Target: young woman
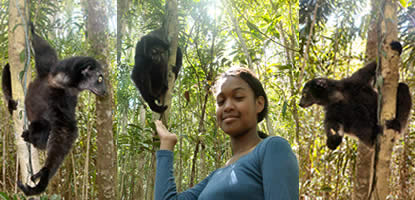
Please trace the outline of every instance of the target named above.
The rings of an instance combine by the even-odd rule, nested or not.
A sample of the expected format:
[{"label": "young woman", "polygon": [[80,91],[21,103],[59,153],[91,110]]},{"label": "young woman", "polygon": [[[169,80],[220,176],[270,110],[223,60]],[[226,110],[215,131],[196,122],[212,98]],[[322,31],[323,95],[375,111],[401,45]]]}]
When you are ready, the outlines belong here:
[{"label": "young woman", "polygon": [[256,124],[263,120],[267,112],[268,103],[266,94],[261,84],[250,70],[243,68],[231,68],[220,76],[214,87],[214,94],[216,98],[216,117],[221,129],[230,137],[231,142],[232,156],[223,167],[216,170],[194,187],[179,194],[176,190],[173,173],[173,152],[178,136],[169,132],[160,121],[156,121],[157,131],[160,137],[160,149],[157,153],[157,165],[155,189],[155,200],[162,200],[174,199],[193,200],[299,200],[299,177],[298,162],[288,142],[280,137],[269,137],[261,140]]}]

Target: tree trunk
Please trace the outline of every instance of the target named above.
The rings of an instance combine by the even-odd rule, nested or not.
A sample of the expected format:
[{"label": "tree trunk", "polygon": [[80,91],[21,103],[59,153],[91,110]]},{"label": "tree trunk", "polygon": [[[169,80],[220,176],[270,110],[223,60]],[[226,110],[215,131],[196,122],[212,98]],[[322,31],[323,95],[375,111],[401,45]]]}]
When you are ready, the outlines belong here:
[{"label": "tree trunk", "polygon": [[409,151],[410,153],[408,142],[409,144],[408,131],[409,130],[405,130],[402,134],[403,140],[404,141],[403,146],[403,150],[402,154],[400,158],[399,169],[400,195],[400,199],[410,199],[408,184],[410,177],[411,177],[409,172],[410,162],[410,156],[408,156]]},{"label": "tree trunk", "polygon": [[[374,150],[370,149],[359,141],[357,158],[355,168],[354,189],[352,197],[353,200],[367,200],[369,192],[371,169],[371,168],[367,166],[371,166],[374,154]],[[369,27],[367,39],[366,54],[366,61],[369,62],[376,60],[377,56],[377,46],[378,34],[377,17],[378,13],[376,9],[376,1],[372,0],[372,15],[371,13],[372,18]]]},{"label": "tree trunk", "polygon": [[190,188],[194,186],[194,181],[196,177],[197,160],[197,155],[199,152],[199,147],[201,144],[200,140],[196,142],[196,146],[194,151],[193,154],[192,164],[191,171],[189,187]]},{"label": "tree trunk", "polygon": [[8,138],[9,133],[11,136],[10,129],[10,124],[8,123],[11,123],[10,116],[6,107],[6,105],[2,107],[1,106],[0,112],[2,113],[0,130],[4,130],[2,132],[2,164],[0,168],[2,169],[2,187],[1,187],[3,191],[7,191],[6,176],[7,171],[7,167],[6,163],[8,162],[7,152]]},{"label": "tree trunk", "polygon": [[[176,58],[178,43],[178,7],[177,0],[166,1],[165,7],[166,9],[166,16],[164,17],[165,21],[163,23],[163,27],[165,32],[170,40],[169,52],[168,63],[168,89],[164,97],[161,97],[163,104],[168,106],[167,110],[162,114],[161,119],[164,125],[168,128],[168,117],[170,112],[172,96],[173,89],[176,77],[173,71],[173,67],[175,66],[176,62]],[[148,194],[150,197],[146,199],[154,199],[154,186],[156,162],[155,155],[155,147],[153,146],[151,158],[151,164],[152,170],[151,172],[150,183],[147,187],[150,193]],[[153,113],[153,118],[157,120],[158,116],[157,113]],[[156,133],[155,132],[153,136],[154,138]]]},{"label": "tree trunk", "polygon": [[380,31],[378,26],[379,12],[377,8],[378,8],[379,1],[375,0],[371,0],[371,5],[372,9],[371,14],[371,20],[368,31],[367,41],[366,52],[365,51],[366,57],[366,61],[369,62],[375,60],[378,56],[378,45],[379,31]]},{"label": "tree trunk", "polygon": [[[91,127],[91,123],[88,123],[87,128],[87,141],[86,139],[87,144],[85,156],[84,172],[82,184],[82,200],[86,200],[88,199],[89,179],[89,165],[90,147]],[[88,104],[90,103],[88,100]]]},{"label": "tree trunk", "polygon": [[153,200],[154,198],[154,187],[156,172],[155,173],[156,165],[156,158],[154,150],[154,148],[151,154],[150,161],[150,169],[151,173],[150,173],[148,178],[146,179],[148,180],[147,183],[148,187],[147,188],[147,192],[146,190],[147,195],[146,196],[148,200]]},{"label": "tree trunk", "polygon": [[298,80],[298,85],[297,83],[298,87],[301,80],[302,80],[304,75],[305,71],[306,64],[309,59],[309,55],[310,47],[312,39],[314,26],[316,22],[317,17],[317,13],[319,6],[319,0],[316,0],[316,3],[313,12],[313,20],[310,26],[310,30],[308,34],[308,38],[306,42],[306,46],[305,49],[303,62],[301,68],[300,74]]},{"label": "tree trunk", "polygon": [[[381,96],[381,108],[380,121],[383,126],[386,120],[390,120],[394,118],[396,111],[396,98],[399,75],[399,66],[400,58],[398,53],[390,48],[389,44],[394,40],[397,40],[397,24],[396,2],[391,0],[385,0],[381,2],[380,11],[383,11],[383,17],[380,22],[380,36],[382,37],[378,41],[382,43],[381,52],[378,52],[381,62],[381,74],[384,80],[380,90]],[[390,192],[389,184],[390,176],[390,169],[391,157],[394,144],[400,133],[390,129],[385,129],[382,135],[378,135],[377,142],[375,160],[372,175],[374,177],[370,195],[371,199],[380,200],[386,199]]]},{"label": "tree trunk", "polygon": [[[23,184],[27,183],[32,184],[29,178],[31,174],[29,174],[30,167],[29,156],[31,157],[32,174],[39,171],[38,151],[33,146],[29,147],[23,140],[21,136],[26,119],[24,107],[24,94],[30,80],[31,74],[29,59],[30,59],[30,52],[28,48],[24,48],[29,45],[27,24],[27,11],[24,0],[16,0],[14,1],[10,1],[9,10],[9,26],[8,37],[9,44],[8,48],[12,87],[12,91],[13,99],[18,102],[17,110],[13,112],[14,131],[15,141],[17,148],[18,165],[20,166],[21,180]],[[20,72],[24,71],[25,63],[27,67],[27,71],[22,81],[19,78]],[[21,60],[21,55],[25,57]],[[31,156],[29,152],[29,148],[31,152]]]},{"label": "tree trunk", "polygon": [[[143,177],[141,176],[139,177],[135,176],[136,178],[135,182],[137,182],[137,191],[135,195],[134,194],[134,198],[139,199],[144,199],[144,184]],[[138,171],[142,172],[146,169],[144,169],[146,160],[144,155],[142,154],[135,156],[138,158],[134,161],[136,162],[131,162],[136,166],[138,166]]]},{"label": "tree trunk", "polygon": [[164,125],[167,125],[167,121],[169,114],[171,106],[172,93],[174,85],[175,79],[175,75],[173,71],[173,67],[175,66],[176,62],[176,56],[178,44],[178,13],[177,15],[178,9],[177,0],[166,1],[166,12],[167,14],[165,23],[168,35],[171,40],[169,49],[168,68],[168,90],[165,96],[163,101],[165,105],[169,105],[167,110],[164,113],[162,117]]},{"label": "tree trunk", "polygon": [[242,35],[241,28],[240,30],[239,24],[240,24],[237,18],[233,15],[231,3],[227,2],[224,0],[223,2],[225,3],[225,7],[227,7],[228,14],[231,19],[232,22],[236,33],[241,44],[242,50],[244,53],[247,59],[248,68],[252,70],[253,70],[252,62],[245,40]]},{"label": "tree trunk", "polygon": [[94,0],[89,0],[87,3],[87,29],[91,55],[95,57],[99,61],[103,68],[104,72],[104,78],[107,89],[107,96],[103,97],[97,97],[96,116],[97,114],[97,157],[96,162],[97,174],[96,179],[98,199],[102,200],[107,199],[115,199],[117,190],[117,170],[116,165],[117,159],[115,145],[113,136],[112,101],[112,89],[110,83],[109,70],[109,56],[110,58],[108,42],[108,17],[106,1]]},{"label": "tree trunk", "polygon": [[123,39],[122,41],[123,34],[125,30],[125,25],[126,17],[125,15],[128,10],[129,4],[130,1],[126,0],[117,0],[117,49],[116,47],[117,53],[117,64],[118,66],[121,62],[122,43]]},{"label": "tree trunk", "polygon": [[354,188],[352,198],[354,200],[367,200],[369,190],[370,178],[370,171],[371,171],[369,166],[371,166],[373,154],[374,151],[361,142],[359,142],[358,145],[358,151],[355,169]]}]

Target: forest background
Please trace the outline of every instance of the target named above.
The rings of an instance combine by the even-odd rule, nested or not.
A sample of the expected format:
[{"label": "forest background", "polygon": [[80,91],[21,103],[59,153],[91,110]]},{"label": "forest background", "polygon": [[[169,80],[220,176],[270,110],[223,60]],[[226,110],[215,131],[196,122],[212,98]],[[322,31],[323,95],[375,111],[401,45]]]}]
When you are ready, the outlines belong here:
[{"label": "forest background", "polygon": [[[298,107],[301,88],[307,80],[317,77],[340,79],[348,76],[364,65],[368,32],[373,15],[370,11],[372,7],[370,0],[300,0],[274,0],[264,1],[242,0],[179,0],[178,5],[178,19],[179,43],[184,55],[183,66],[175,83],[169,118],[169,130],[180,137],[175,153],[175,172],[178,191],[183,191],[197,183],[214,170],[221,167],[231,155],[229,139],[216,125],[214,99],[210,90],[216,76],[231,66],[245,66],[251,68],[258,76],[265,87],[270,103],[268,117],[259,125],[259,129],[271,135],[276,135],[287,138],[298,158],[300,167],[300,195],[302,199],[356,199],[356,171],[359,158],[358,142],[347,137],[337,150],[331,151],[325,145],[326,138],[323,124],[324,112],[322,107],[315,106],[305,109]],[[77,107],[79,137],[72,151],[50,184],[43,199],[101,199],[101,185],[114,188],[108,199],[153,199],[155,156],[158,144],[153,139],[154,128],[152,113],[144,103],[130,78],[130,73],[134,64],[135,44],[141,37],[160,26],[166,11],[164,1],[137,0],[116,0],[94,1],[78,0],[31,0],[29,13],[42,37],[47,39],[58,52],[60,59],[76,55],[91,55],[93,39],[87,26],[89,8],[99,1],[106,21],[104,29],[106,34],[105,55],[109,73],[106,78],[111,86],[112,93],[108,109],[112,114],[110,136],[102,134],[98,124],[109,123],[98,117],[101,107],[96,106],[98,99],[89,92],[82,92]],[[17,189],[18,170],[16,138],[21,134],[16,132],[3,98],[0,99],[0,197],[6,199],[25,199]],[[395,145],[391,162],[390,199],[408,199],[415,196],[415,163],[412,159],[415,155],[415,128],[413,122]],[[401,0],[398,4],[398,37],[404,48],[401,58],[400,79],[409,85],[413,97],[415,54],[415,9],[413,0]],[[0,0],[0,70],[8,62],[9,56],[9,13],[16,0]],[[105,171],[106,165],[99,164],[99,154],[112,151],[117,156],[110,156],[109,163],[116,162],[116,171]],[[98,180],[102,176],[116,176],[111,186]],[[103,148],[98,144],[100,140],[113,141],[115,148]],[[41,151],[40,160],[45,157]],[[411,122],[415,117],[411,112]]]}]

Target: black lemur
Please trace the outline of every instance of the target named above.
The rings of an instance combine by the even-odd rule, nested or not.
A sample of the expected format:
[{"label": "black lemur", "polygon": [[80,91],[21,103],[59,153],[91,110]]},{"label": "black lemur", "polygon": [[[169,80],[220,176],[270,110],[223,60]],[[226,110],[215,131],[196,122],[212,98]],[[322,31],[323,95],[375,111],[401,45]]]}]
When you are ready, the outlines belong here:
[{"label": "black lemur", "polygon": [[[23,132],[22,136],[26,142],[33,144],[36,148],[47,151],[47,156],[43,167],[35,174],[30,178],[34,182],[40,179],[35,187],[24,185],[19,181],[18,186],[27,196],[40,194],[45,190],[50,180],[54,175],[62,163],[65,157],[70,151],[78,135],[75,114],[78,94],[84,90],[89,90],[95,94],[101,96],[106,95],[106,87],[104,81],[102,67],[94,58],[77,56],[58,61],[56,51],[43,39],[36,34],[32,24],[32,41],[35,57],[35,65],[37,73],[36,79],[30,83],[25,99],[25,107],[30,124],[28,129]],[[12,84],[8,81],[7,86]]]},{"label": "black lemur", "polygon": [[[372,148],[377,135],[383,131],[378,123],[377,116],[378,94],[373,88],[373,83],[375,78],[377,63],[371,62],[347,78],[339,80],[335,80],[324,78],[318,78],[308,81],[305,85],[302,91],[302,96],[299,105],[302,107],[307,107],[315,104],[324,106],[325,116],[324,124],[327,137],[327,146],[333,150],[337,148],[342,141],[344,134],[357,137],[362,142]],[[400,132],[407,124],[412,104],[409,88],[405,83],[399,83],[397,91],[396,115],[395,119],[386,122],[386,126]],[[391,42],[392,49],[402,53],[402,48],[399,42]]]},{"label": "black lemur", "polygon": [[[168,68],[169,46],[166,33],[160,28],[142,37],[136,46],[135,59],[135,64],[131,74],[131,78],[140,92],[143,98],[154,112],[162,113],[167,109],[167,105],[159,105],[155,102],[162,103],[160,98],[167,92],[168,86]],[[176,64],[172,71],[175,73],[175,78],[177,78],[178,73],[182,65],[182,53],[180,48],[178,46],[176,56]]]}]

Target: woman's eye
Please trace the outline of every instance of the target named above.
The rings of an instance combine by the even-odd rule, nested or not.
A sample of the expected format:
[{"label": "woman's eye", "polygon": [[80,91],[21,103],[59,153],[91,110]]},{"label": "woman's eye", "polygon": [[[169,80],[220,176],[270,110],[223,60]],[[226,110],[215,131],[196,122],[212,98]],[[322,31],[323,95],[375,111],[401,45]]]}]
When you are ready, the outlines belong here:
[{"label": "woman's eye", "polygon": [[239,101],[243,100],[245,98],[242,96],[236,96],[235,99]]},{"label": "woman's eye", "polygon": [[216,101],[217,105],[222,105],[224,102],[225,101],[224,98],[217,98]]}]

